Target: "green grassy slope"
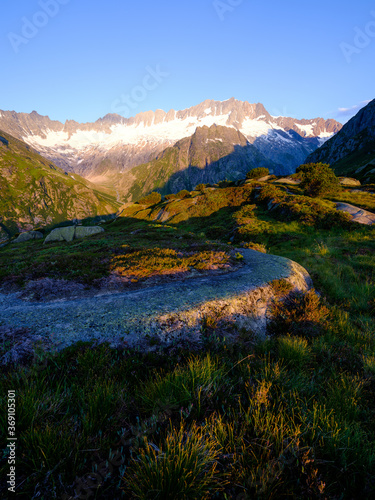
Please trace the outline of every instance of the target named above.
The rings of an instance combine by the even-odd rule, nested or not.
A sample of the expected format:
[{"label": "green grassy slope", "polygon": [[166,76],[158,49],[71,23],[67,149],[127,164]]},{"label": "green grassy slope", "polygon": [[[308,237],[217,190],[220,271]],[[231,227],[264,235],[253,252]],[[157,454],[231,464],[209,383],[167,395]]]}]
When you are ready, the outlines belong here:
[{"label": "green grassy slope", "polygon": [[[11,249],[0,249],[0,283],[47,277],[73,279],[88,284],[111,273],[113,263],[130,256],[126,272],[143,265],[144,271],[167,249],[175,251],[178,259],[205,255],[207,251],[221,250],[229,254],[232,247],[256,248],[293,259],[308,269],[319,294],[292,295],[284,304],[280,299],[284,283],[275,283],[274,320],[268,324],[268,339],[258,339],[251,330],[221,321],[220,315],[205,315],[201,345],[182,343],[162,347],[158,338],[148,338],[147,353],[129,350],[125,341],[119,350],[106,345],[81,344],[45,357],[38,352],[22,366],[7,368],[0,380],[0,395],[5,401],[7,390],[14,389],[21,403],[17,407],[17,473],[20,498],[68,498],[80,495],[99,499],[174,498],[259,498],[344,499],[375,497],[375,228],[352,223],[335,211],[333,202],[327,199],[313,199],[300,195],[292,197],[284,189],[255,181],[242,186],[208,189],[146,207],[136,204],[124,207],[118,220],[106,224],[106,232],[86,241],[53,244],[46,249],[39,240]],[[0,473],[6,474],[9,469],[6,450],[0,460]],[[373,208],[375,195],[366,193],[361,204]],[[2,435],[1,445],[4,451],[7,443]]]},{"label": "green grassy slope", "polygon": [[80,219],[91,216],[108,214],[116,211],[118,204],[112,194],[101,190],[77,175],[68,174],[41,156],[29,146],[0,130],[0,222],[12,233],[38,226],[44,226],[76,218]]}]

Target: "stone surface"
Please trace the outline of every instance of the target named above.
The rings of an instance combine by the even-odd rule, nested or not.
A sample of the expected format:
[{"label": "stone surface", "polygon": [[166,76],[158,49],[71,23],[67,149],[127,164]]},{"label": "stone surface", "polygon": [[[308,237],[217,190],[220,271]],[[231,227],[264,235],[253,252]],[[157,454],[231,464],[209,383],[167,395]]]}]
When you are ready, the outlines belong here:
[{"label": "stone surface", "polygon": [[259,182],[265,182],[271,178],[271,175],[267,175],[258,179],[256,180]]},{"label": "stone surface", "polygon": [[44,338],[58,350],[82,340],[110,341],[114,345],[140,346],[142,349],[147,343],[147,335],[158,336],[162,342],[167,344],[175,340],[185,339],[199,343],[204,317],[208,315],[220,316],[220,321],[230,322],[253,331],[260,336],[265,336],[269,314],[269,307],[274,295],[272,280],[283,279],[290,283],[294,290],[306,291],[311,288],[312,282],[306,270],[298,264],[286,258],[265,254],[249,249],[238,249],[244,258],[244,266],[235,271],[219,275],[210,275],[109,295],[102,295],[76,300],[57,300],[52,302],[36,303],[24,302],[18,294],[5,295],[0,293],[0,324],[14,328],[28,328]]},{"label": "stone surface", "polygon": [[298,185],[302,182],[301,181],[297,179],[286,178],[283,178],[273,181],[274,184],[279,184],[277,183],[293,185]]},{"label": "stone surface", "polygon": [[44,242],[44,243],[60,241],[65,241],[69,242],[75,239],[79,239],[97,234],[104,232],[104,228],[97,226],[69,226],[67,227],[54,229],[47,237]]},{"label": "stone surface", "polygon": [[43,238],[43,234],[41,232],[37,231],[31,231],[29,232],[25,232],[20,234],[17,239],[12,242],[15,243],[21,243],[26,242],[32,240],[38,239],[42,239]]},{"label": "stone surface", "polygon": [[75,233],[75,226],[67,226],[69,227],[58,228],[53,230],[46,238],[44,242],[44,243],[53,242],[64,241],[68,242],[73,241]]},{"label": "stone surface", "polygon": [[85,226],[77,226],[75,232],[75,239],[78,239],[90,236],[104,232],[104,230],[102,227],[96,226],[89,227]]},{"label": "stone surface", "polygon": [[352,220],[358,223],[366,225],[370,225],[375,224],[375,214],[371,212],[361,209],[350,204],[340,202],[335,204],[338,210],[346,212],[352,215]]}]

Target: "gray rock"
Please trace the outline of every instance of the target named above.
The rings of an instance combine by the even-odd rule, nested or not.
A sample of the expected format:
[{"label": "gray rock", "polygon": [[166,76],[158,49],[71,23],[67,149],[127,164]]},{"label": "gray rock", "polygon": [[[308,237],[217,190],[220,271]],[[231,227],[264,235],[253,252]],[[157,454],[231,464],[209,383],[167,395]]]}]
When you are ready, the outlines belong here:
[{"label": "gray rock", "polygon": [[[236,325],[239,331],[243,328],[262,338],[267,334],[267,324],[272,314],[272,303],[277,298],[272,281],[283,279],[292,285],[290,291],[308,291],[312,286],[312,282],[306,270],[296,263],[285,258],[262,253],[249,249],[237,249],[243,256],[243,266],[230,273],[202,276],[183,281],[175,281],[131,291],[60,300],[59,291],[60,285],[53,281],[29,284],[30,291],[40,294],[47,290],[57,294],[50,301],[36,303],[23,301],[18,294],[0,294],[0,325],[15,325],[19,328],[27,328],[41,336],[52,349],[60,350],[79,341],[95,340],[102,342],[110,341],[113,345],[124,345],[124,336],[128,345],[145,349],[148,344],[147,338],[157,335],[166,344],[181,340],[200,342],[204,317],[210,315],[218,318],[223,325]],[[67,282],[63,285],[74,294],[76,286]]]},{"label": "gray rock", "polygon": [[43,234],[41,232],[37,231],[32,231],[28,232],[25,232],[20,234],[18,237],[13,243],[21,243],[37,239],[41,239],[43,238]]},{"label": "gray rock", "polygon": [[87,227],[85,226],[77,226],[75,232],[75,239],[78,239],[90,236],[104,232],[104,230],[102,227],[94,226]]},{"label": "gray rock", "polygon": [[371,225],[375,224],[375,214],[371,212],[364,210],[350,204],[340,202],[336,204],[337,210],[343,211],[348,213],[352,216],[352,220],[355,222],[366,225]]},{"label": "gray rock", "polygon": [[297,179],[286,178],[283,178],[273,181],[274,184],[279,184],[277,183],[283,184],[298,185],[302,182],[301,181]]},{"label": "gray rock", "polygon": [[44,243],[60,241],[64,241],[68,242],[73,241],[75,234],[76,227],[74,226],[67,226],[69,227],[58,228],[53,230],[46,238],[44,242]]},{"label": "gray rock", "polygon": [[54,229],[47,237],[44,242],[44,243],[60,241],[65,241],[69,242],[75,239],[79,239],[83,238],[104,232],[104,230],[102,227],[94,226],[69,226],[67,227]]}]

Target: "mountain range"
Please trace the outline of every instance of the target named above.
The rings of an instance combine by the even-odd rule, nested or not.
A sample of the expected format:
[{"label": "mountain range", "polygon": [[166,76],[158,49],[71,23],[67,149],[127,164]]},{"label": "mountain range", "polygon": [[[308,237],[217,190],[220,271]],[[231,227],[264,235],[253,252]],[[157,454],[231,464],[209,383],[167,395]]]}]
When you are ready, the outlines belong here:
[{"label": "mountain range", "polygon": [[93,123],[81,124],[68,119],[64,124],[41,115],[34,111],[30,114],[5,111],[0,111],[0,129],[29,144],[45,157],[67,171],[76,173],[94,182],[118,187],[127,183],[122,174],[137,166],[154,160],[168,148],[185,138],[192,137],[198,127],[222,126],[240,132],[250,145],[254,146],[272,166],[272,173],[283,175],[293,173],[298,165],[329,138],[341,129],[341,124],[334,120],[325,120],[321,118],[299,120],[292,118],[270,115],[262,104],[252,104],[232,98],[226,101],[207,100],[196,106],[180,111],[171,110],[167,112],[160,110],[141,113],[131,118],[124,118],[115,114],[109,114]]}]

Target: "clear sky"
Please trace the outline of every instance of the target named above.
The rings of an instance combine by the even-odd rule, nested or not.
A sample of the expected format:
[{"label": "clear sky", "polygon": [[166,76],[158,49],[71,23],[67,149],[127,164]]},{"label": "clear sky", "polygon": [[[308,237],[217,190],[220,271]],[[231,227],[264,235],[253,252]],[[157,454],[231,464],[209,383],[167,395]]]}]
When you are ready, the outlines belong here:
[{"label": "clear sky", "polygon": [[207,99],[225,100],[231,97],[252,102],[261,102],[271,114],[291,116],[299,118],[331,117],[344,122],[367,101],[375,98],[375,4],[373,0],[316,0],[312,2],[297,0],[180,0],[176,1],[126,0],[8,0],[2,4],[0,23],[1,70],[0,85],[0,109],[29,112],[33,110],[57,120],[73,119],[80,122],[94,121],[112,111],[130,117],[141,111],[161,109],[184,109]]}]

